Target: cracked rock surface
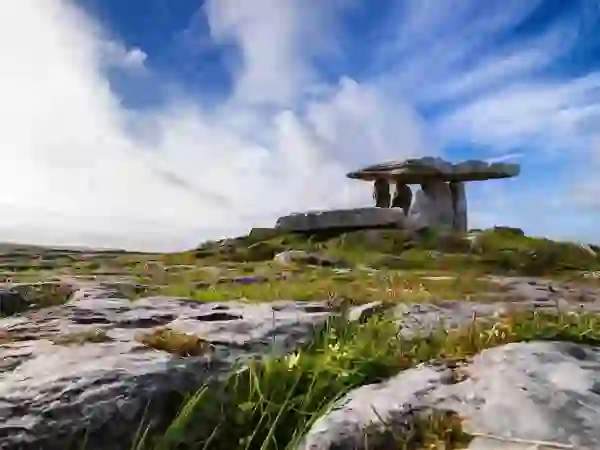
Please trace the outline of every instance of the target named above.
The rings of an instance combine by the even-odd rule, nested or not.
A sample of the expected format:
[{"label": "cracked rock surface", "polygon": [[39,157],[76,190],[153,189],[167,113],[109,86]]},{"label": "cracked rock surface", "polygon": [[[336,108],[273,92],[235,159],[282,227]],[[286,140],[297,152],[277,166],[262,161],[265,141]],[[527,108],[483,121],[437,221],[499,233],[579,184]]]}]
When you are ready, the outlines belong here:
[{"label": "cracked rock surface", "polygon": [[497,301],[488,301],[482,302],[458,300],[445,300],[441,299],[433,303],[420,304],[410,303],[401,303],[394,307],[394,312],[403,335],[408,338],[428,334],[440,327],[453,328],[467,325],[474,319],[486,319],[513,311],[537,311],[549,313],[568,312],[585,312],[596,313],[600,312],[600,289],[592,287],[575,287],[567,284],[529,278],[507,277],[489,277],[502,287],[502,292],[492,294],[497,296]]},{"label": "cracked rock surface", "polygon": [[[462,382],[452,382],[456,379],[450,367],[424,365],[406,370],[383,382],[359,387],[345,396],[326,414],[315,422],[297,450],[388,449],[382,421],[400,434],[423,413],[434,411],[456,412],[463,421],[465,431],[478,436],[469,443],[470,450],[547,450],[559,448],[600,449],[600,429],[595,424],[600,423],[600,349],[570,342],[532,342],[527,343],[513,343],[483,351],[461,370]],[[600,288],[576,288],[567,284],[528,278],[494,277],[504,288],[497,301],[484,303],[448,300],[425,304],[399,304],[392,309],[404,337],[410,338],[427,335],[440,327],[450,328],[468,325],[474,318],[484,320],[512,310],[536,310],[549,313],[568,312],[598,312],[600,308]]]},{"label": "cracked rock surface", "polygon": [[[179,393],[194,391],[207,382],[216,381],[230,374],[233,368],[251,358],[285,354],[310,341],[314,329],[335,313],[325,302],[278,301],[265,303],[207,302],[162,296],[129,300],[117,284],[73,282],[72,295],[62,304],[0,318],[0,450],[64,450],[69,438],[78,446],[87,430],[87,450],[130,449],[133,436],[151,400],[150,416],[159,422],[170,415]],[[526,344],[512,344],[480,353],[467,368],[468,379],[454,385],[451,368],[423,366],[403,372],[383,383],[359,388],[347,395],[346,402],[314,424],[303,445],[305,450],[345,449],[357,442],[365,426],[386,413],[402,428],[416,413],[429,408],[453,409],[468,421],[467,431],[568,443],[584,448],[600,448],[600,428],[592,426],[600,422],[598,388],[600,361],[597,349],[573,344],[535,342]],[[503,288],[495,301],[438,300],[427,304],[398,304],[391,308],[404,335],[409,337],[438,328],[468,324],[475,316],[486,319],[510,309],[557,311],[600,311],[600,288],[581,288],[538,279],[495,277]],[[135,338],[141,333],[163,328],[196,335],[213,346],[209,354],[182,358],[160,350],[148,348]],[[99,329],[107,336],[101,342],[57,343],[56,337]],[[385,303],[373,302],[351,309],[349,319],[362,321],[387,307]],[[0,298],[15,309],[22,309],[22,299],[0,290]],[[498,442],[477,438],[472,448],[500,448]],[[526,419],[535,414],[538,421]]]},{"label": "cracked rock surface", "polygon": [[[242,363],[252,357],[286,353],[309,340],[315,326],[321,324],[332,311],[320,304],[282,301],[262,304],[249,304],[238,302],[212,303],[165,297],[146,298],[133,301],[120,297],[117,291],[105,287],[89,285],[80,287],[64,305],[42,309],[0,319],[0,449],[64,449],[69,438],[81,441],[83,430],[88,430],[86,450],[131,448],[131,439],[149,401],[153,407],[152,414],[159,421],[162,413],[167,414],[171,399],[178,393],[194,391],[207,382],[229,374],[236,363]],[[135,339],[137,333],[162,327],[197,335],[212,344],[214,351],[209,355],[182,358],[144,346]],[[82,332],[91,328],[104,330],[108,339],[104,342],[85,342],[80,345],[56,344],[53,339],[64,334]]]},{"label": "cracked rock surface", "polygon": [[383,421],[401,434],[420,412],[435,410],[456,412],[462,418],[465,431],[476,436],[469,444],[469,449],[548,449],[559,448],[592,449],[600,448],[600,367],[600,349],[564,342],[532,342],[528,343],[513,343],[482,351],[464,369],[466,380],[452,384],[452,372],[449,368],[424,366],[404,371],[384,382],[360,387],[351,392],[328,413],[316,421],[298,450],[365,449],[364,429],[381,431],[370,436],[369,443],[377,448],[383,438]]}]

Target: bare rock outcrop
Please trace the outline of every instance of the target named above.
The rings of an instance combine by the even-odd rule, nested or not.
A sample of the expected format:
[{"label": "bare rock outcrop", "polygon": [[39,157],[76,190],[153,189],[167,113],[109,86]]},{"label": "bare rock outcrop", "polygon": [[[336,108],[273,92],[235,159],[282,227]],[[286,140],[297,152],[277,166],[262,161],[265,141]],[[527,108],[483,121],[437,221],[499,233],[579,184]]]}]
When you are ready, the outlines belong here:
[{"label": "bare rock outcrop", "polygon": [[[527,343],[513,343],[483,351],[461,370],[462,381],[457,381],[449,367],[427,365],[404,371],[384,382],[359,387],[340,400],[337,406],[317,421],[307,434],[299,450],[315,450],[387,448],[383,442],[387,432],[405,433],[418,417],[436,411],[453,411],[462,419],[465,432],[475,436],[469,444],[468,449],[524,450],[533,448],[550,450],[558,448],[595,449],[600,447],[600,429],[596,426],[600,419],[600,349],[567,342],[531,342]],[[365,446],[365,430],[369,430],[368,441],[370,447]]]},{"label": "bare rock outcrop", "polygon": [[[120,295],[118,289],[91,285],[79,288],[65,304],[0,319],[0,449],[46,450],[79,448],[86,434],[87,450],[131,448],[132,440],[145,412],[157,423],[175,411],[177,398],[183,393],[197,391],[203,384],[222,379],[250,358],[284,354],[309,341],[314,331],[332,312],[322,304],[286,302],[252,304],[233,302],[213,303],[167,297],[144,298],[131,301]],[[184,357],[147,347],[136,338],[139,334],[164,328],[198,336],[212,351],[194,356]],[[85,338],[72,344],[66,338],[86,334],[90,330],[101,330],[103,339]]]},{"label": "bare rock outcrop", "polygon": [[[77,286],[66,303],[0,318],[0,450],[51,450],[79,448],[85,435],[88,450],[129,449],[143,416],[158,424],[171,418],[183,393],[193,392],[203,385],[220,382],[251,359],[283,355],[311,342],[315,329],[337,312],[326,302],[275,301],[266,303],[226,302],[204,302],[172,297],[126,298],[123,292],[133,290],[116,284],[90,284]],[[600,369],[600,351],[583,345],[555,343],[531,343],[503,347],[481,353],[468,368],[470,379],[453,384],[443,384],[453,379],[451,367],[429,366],[411,369],[382,384],[363,387],[346,398],[352,408],[341,405],[317,421],[306,436],[304,449],[335,449],[340,442],[352,442],[373,419],[373,410],[406,421],[424,409],[453,409],[473,426],[468,431],[578,444],[583,448],[599,448],[600,436],[591,424],[598,423],[600,407],[597,391]],[[585,292],[562,283],[524,278],[495,278],[503,287],[497,301],[436,300],[433,304],[401,304],[394,306],[384,302],[374,302],[350,309],[348,319],[362,321],[384,310],[396,316],[402,337],[413,338],[443,326],[447,328],[468,324],[475,316],[484,321],[512,308],[549,311],[600,311],[600,289],[589,287]],[[182,356],[149,346],[138,339],[139,334],[164,329],[196,336],[211,350]],[[537,423],[521,424],[525,414],[535,414],[541,418]],[[513,408],[501,399],[523,402],[525,407]],[[503,422],[494,422],[498,415],[516,415]],[[72,341],[66,338],[81,335],[88,337]],[[101,330],[99,334],[85,335],[91,330]]]}]

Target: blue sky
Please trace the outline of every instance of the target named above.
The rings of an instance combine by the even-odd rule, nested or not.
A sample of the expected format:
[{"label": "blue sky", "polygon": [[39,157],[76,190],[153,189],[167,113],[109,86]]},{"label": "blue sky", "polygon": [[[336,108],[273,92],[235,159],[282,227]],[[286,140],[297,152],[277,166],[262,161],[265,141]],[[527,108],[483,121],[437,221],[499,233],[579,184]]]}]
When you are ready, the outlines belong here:
[{"label": "blue sky", "polygon": [[205,239],[243,233],[253,226],[270,226],[279,215],[292,211],[370,205],[370,185],[345,179],[344,173],[368,164],[420,155],[438,155],[453,161],[468,159],[498,159],[523,165],[519,178],[468,184],[471,227],[501,224],[521,227],[531,234],[600,243],[595,224],[600,218],[600,136],[599,3],[593,0],[377,0],[130,0],[23,0],[0,3],[0,88],[3,131],[0,135],[0,175],[8,188],[0,191],[0,239],[55,244],[81,244],[142,249],[174,250],[193,246]]}]

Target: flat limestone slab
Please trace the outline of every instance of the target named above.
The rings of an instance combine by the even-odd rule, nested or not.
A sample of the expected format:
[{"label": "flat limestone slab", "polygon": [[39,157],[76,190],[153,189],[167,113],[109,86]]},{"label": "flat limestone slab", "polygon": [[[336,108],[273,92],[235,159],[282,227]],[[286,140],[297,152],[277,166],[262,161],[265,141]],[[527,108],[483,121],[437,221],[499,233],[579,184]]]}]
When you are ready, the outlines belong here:
[{"label": "flat limestone slab", "polygon": [[401,228],[406,228],[408,221],[401,208],[388,208],[366,207],[368,208],[345,209],[322,211],[312,211],[301,213],[297,213],[281,217],[276,221],[276,228],[288,231],[307,231],[340,228],[364,228],[389,226]]},{"label": "flat limestone slab", "polygon": [[457,164],[453,164],[440,158],[424,157],[398,161],[392,161],[367,167],[347,174],[347,178],[371,181],[380,178],[412,184],[418,184],[428,179],[436,179],[446,181],[479,181],[514,177],[520,173],[520,166],[516,164],[496,163],[489,163],[478,160],[469,160]]}]

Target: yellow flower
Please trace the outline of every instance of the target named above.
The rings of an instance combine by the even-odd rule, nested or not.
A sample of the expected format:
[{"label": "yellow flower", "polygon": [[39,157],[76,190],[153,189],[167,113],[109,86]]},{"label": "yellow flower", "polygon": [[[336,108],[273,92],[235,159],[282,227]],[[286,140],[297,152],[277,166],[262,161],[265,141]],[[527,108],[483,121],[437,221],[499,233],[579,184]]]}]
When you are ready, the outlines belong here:
[{"label": "yellow flower", "polygon": [[339,343],[336,342],[334,345],[330,344],[328,346],[329,350],[336,353],[339,351]]},{"label": "yellow flower", "polygon": [[286,356],[286,358],[285,358],[287,362],[288,368],[290,370],[297,366],[300,357],[300,353],[293,353],[291,354]]}]

